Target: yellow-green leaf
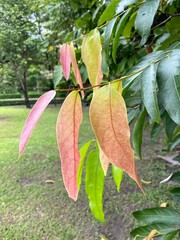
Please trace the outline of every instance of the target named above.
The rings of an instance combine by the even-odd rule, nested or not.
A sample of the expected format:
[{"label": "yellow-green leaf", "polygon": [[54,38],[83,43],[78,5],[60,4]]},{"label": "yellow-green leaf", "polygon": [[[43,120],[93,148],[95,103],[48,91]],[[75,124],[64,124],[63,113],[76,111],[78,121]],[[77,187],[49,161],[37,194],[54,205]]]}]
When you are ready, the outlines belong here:
[{"label": "yellow-green leaf", "polygon": [[[89,34],[84,37],[82,45],[82,51],[81,49],[82,55],[82,59],[86,66],[89,79],[90,82],[92,86],[100,84],[102,79],[102,72],[101,68],[102,62],[102,57],[101,53],[102,51],[102,47],[101,43],[100,34],[98,30],[97,29],[93,29]],[[96,90],[99,88],[93,88]]]}]

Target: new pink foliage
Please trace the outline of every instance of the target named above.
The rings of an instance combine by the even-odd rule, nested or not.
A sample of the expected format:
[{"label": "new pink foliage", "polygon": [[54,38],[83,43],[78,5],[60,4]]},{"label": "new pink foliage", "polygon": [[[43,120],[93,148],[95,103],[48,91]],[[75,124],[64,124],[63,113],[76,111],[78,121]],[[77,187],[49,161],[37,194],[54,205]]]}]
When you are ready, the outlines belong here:
[{"label": "new pink foliage", "polygon": [[52,90],[42,95],[37,101],[30,112],[23,129],[20,137],[19,150],[19,157],[21,156],[24,150],[31,135],[33,130],[35,127],[39,119],[46,108],[47,106],[54,97],[56,93],[54,90]]},{"label": "new pink foliage", "polygon": [[78,194],[77,175],[78,167],[80,160],[80,154],[78,148],[78,138],[80,125],[82,121],[82,108],[80,96],[78,91],[72,91],[67,97],[64,102],[60,110],[57,121],[56,130],[58,146],[61,160],[61,166],[62,174],[65,186],[66,189],[69,195],[72,199],[77,200]]},{"label": "new pink foliage", "polygon": [[65,79],[67,80],[69,79],[70,71],[71,58],[71,54],[70,45],[66,44],[63,44],[60,48],[60,61],[62,65],[62,68]]}]

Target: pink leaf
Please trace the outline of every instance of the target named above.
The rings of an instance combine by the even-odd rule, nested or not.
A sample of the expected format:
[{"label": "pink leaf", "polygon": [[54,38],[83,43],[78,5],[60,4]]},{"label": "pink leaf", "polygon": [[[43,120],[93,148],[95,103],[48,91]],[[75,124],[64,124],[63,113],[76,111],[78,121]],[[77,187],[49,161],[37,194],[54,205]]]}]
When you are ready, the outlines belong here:
[{"label": "pink leaf", "polygon": [[60,48],[60,61],[62,65],[63,74],[66,80],[68,80],[69,79],[70,71],[71,58],[70,45],[69,45],[65,43],[66,44],[63,44]]},{"label": "pink leaf", "polygon": [[56,129],[58,146],[61,160],[61,164],[62,174],[65,186],[66,189],[69,195],[72,199],[77,200],[78,194],[77,173],[80,160],[80,154],[78,148],[78,138],[80,125],[82,121],[82,108],[80,96],[78,91],[72,91],[67,97],[64,102],[60,110],[57,122]]},{"label": "pink leaf", "polygon": [[[72,41],[71,43],[70,48],[71,55],[72,67],[74,74],[75,77],[81,89],[82,87],[83,89],[83,85],[81,75],[77,64],[75,52],[74,46]],[[84,91],[82,89],[81,93],[83,99],[84,97]]]},{"label": "pink leaf", "polygon": [[56,93],[54,90],[52,90],[42,95],[37,101],[30,112],[23,129],[20,137],[19,150],[19,157],[21,156],[24,150],[31,135],[33,130],[42,114],[51,100],[53,99]]}]

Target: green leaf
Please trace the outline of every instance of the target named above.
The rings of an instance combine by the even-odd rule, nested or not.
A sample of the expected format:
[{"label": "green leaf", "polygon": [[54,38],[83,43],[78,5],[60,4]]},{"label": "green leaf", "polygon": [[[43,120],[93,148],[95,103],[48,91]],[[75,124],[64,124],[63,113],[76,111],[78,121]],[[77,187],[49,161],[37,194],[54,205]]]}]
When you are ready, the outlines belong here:
[{"label": "green leaf", "polygon": [[137,12],[134,12],[131,16],[129,20],[125,26],[124,28],[123,35],[125,38],[130,38],[131,34],[131,31],[134,25],[135,20],[137,15]]},{"label": "green leaf", "polygon": [[77,178],[78,190],[80,189],[81,183],[81,178],[83,169],[84,163],[85,160],[90,147],[93,141],[94,140],[92,140],[88,142],[83,145],[80,150],[80,162],[78,167]]},{"label": "green leaf", "polygon": [[102,52],[102,69],[103,75],[104,73],[107,77],[109,74],[109,66],[107,62],[107,59],[105,50],[103,47]]},{"label": "green leaf", "polygon": [[169,140],[172,140],[173,134],[174,131],[177,125],[169,116],[167,112],[165,111],[162,116],[162,118],[165,129],[166,134]]},{"label": "green leaf", "polygon": [[138,32],[142,38],[140,44],[140,46],[144,45],[146,42],[150,34],[150,30],[153,23],[154,17],[158,8],[160,0],[146,0],[140,7],[138,11],[137,16],[135,22],[135,28]]},{"label": "green leaf", "polygon": [[144,104],[148,113],[153,120],[154,121],[158,123],[159,123],[161,119],[158,105],[157,92],[156,73],[156,66],[153,64],[150,65],[150,66],[145,69],[141,75],[141,81],[142,97]]},{"label": "green leaf", "polygon": [[129,71],[127,75],[133,74],[134,73],[138,73],[128,78],[123,81],[123,93],[125,93],[136,78],[142,73],[141,70],[145,69],[147,67],[155,61],[164,57],[167,55],[167,52],[163,51],[158,51],[149,54],[142,58],[137,65],[136,65]]},{"label": "green leaf", "polygon": [[102,222],[104,222],[104,216],[102,200],[103,196],[104,182],[104,174],[99,158],[99,153],[98,149],[91,151],[88,156],[86,164],[86,175],[85,182],[86,192],[88,196],[89,202],[90,207],[91,211],[95,218]]},{"label": "green leaf", "polygon": [[144,109],[140,114],[134,126],[132,138],[134,150],[136,155],[141,159],[141,152],[142,138],[143,128],[146,115],[146,110],[144,107]]},{"label": "green leaf", "polygon": [[132,109],[128,111],[128,120],[129,126],[135,118],[136,118],[139,113],[139,108],[135,108],[135,110],[133,107]]},{"label": "green leaf", "polygon": [[166,23],[166,27],[169,33],[173,34],[177,34],[179,31],[180,16],[175,16],[177,17],[174,17],[169,21]]},{"label": "green leaf", "polygon": [[63,75],[62,70],[62,66],[55,66],[54,75],[53,73],[53,78],[54,86],[56,87],[58,84],[62,79]]},{"label": "green leaf", "polygon": [[121,183],[123,175],[123,170],[122,170],[119,168],[113,165],[112,166],[112,170],[113,178],[117,188],[118,193],[120,190]]},{"label": "green leaf", "polygon": [[118,14],[123,11],[127,6],[128,8],[128,6],[140,1],[141,0],[121,0],[117,6],[116,9],[116,14]]},{"label": "green leaf", "polygon": [[117,18],[116,17],[112,19],[107,26],[105,30],[105,35],[104,46],[106,54],[107,59],[109,62],[109,46],[111,38],[113,31]]},{"label": "green leaf", "polygon": [[155,122],[153,125],[151,132],[151,138],[152,140],[156,140],[158,136],[163,128],[161,125]]},{"label": "green leaf", "polygon": [[128,19],[132,9],[129,9],[120,19],[120,21],[119,21],[116,29],[115,36],[113,44],[112,56],[115,63],[116,63],[116,54],[118,47],[119,40],[120,36],[124,29],[124,27]]},{"label": "green leaf", "polygon": [[180,134],[176,135],[175,134],[175,138],[174,136],[172,140],[171,141],[171,142],[168,143],[168,150],[169,152],[173,150],[174,148],[180,144]]},{"label": "green leaf", "polygon": [[161,223],[155,223],[150,225],[144,226],[143,226],[136,228],[132,231],[130,232],[131,236],[136,237],[138,237],[135,239],[142,239],[142,240],[146,238],[150,233],[152,230],[156,230],[160,233],[156,235],[159,236],[165,235],[168,236],[165,234],[173,233],[177,234],[177,230],[172,227],[171,227],[168,225]]},{"label": "green leaf", "polygon": [[119,0],[112,0],[111,2],[104,11],[100,17],[100,18],[98,22],[98,26],[99,26],[105,22],[111,20],[115,14],[115,9],[116,7],[119,2]]},{"label": "green leaf", "polygon": [[159,96],[160,98],[164,107],[174,122],[180,125],[180,74],[179,76],[180,68],[180,50],[176,49],[165,58],[161,61],[158,67],[158,76]]},{"label": "green leaf", "polygon": [[180,187],[177,187],[170,190],[170,195],[173,200],[179,204],[180,202]]},{"label": "green leaf", "polygon": [[133,215],[137,220],[137,221],[142,222],[147,224],[158,223],[166,224],[171,227],[173,226],[174,228],[176,227],[180,227],[180,213],[176,210],[167,207],[165,208],[156,208],[146,209],[134,212]]},{"label": "green leaf", "polygon": [[180,233],[180,229],[176,230],[166,234],[167,235],[163,236],[162,240],[170,240],[174,239],[175,236],[179,233]]}]

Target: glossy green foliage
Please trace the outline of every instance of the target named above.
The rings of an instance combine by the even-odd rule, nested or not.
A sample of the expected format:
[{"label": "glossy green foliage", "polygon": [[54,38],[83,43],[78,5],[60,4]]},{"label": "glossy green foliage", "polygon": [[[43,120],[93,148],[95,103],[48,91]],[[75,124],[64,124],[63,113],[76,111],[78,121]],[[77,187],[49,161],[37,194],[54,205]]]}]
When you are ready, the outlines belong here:
[{"label": "glossy green foliage", "polygon": [[113,165],[112,166],[112,173],[114,181],[116,185],[118,193],[120,190],[121,183],[123,176],[123,170],[120,169]]},{"label": "glossy green foliage", "polygon": [[133,144],[134,150],[136,155],[141,159],[141,151],[142,139],[144,124],[146,116],[147,113],[145,107],[139,115],[136,122],[133,130],[133,134],[132,138],[133,140]]},{"label": "glossy green foliage", "polygon": [[140,7],[138,11],[137,16],[135,22],[135,29],[138,31],[142,38],[140,44],[140,45],[144,45],[146,42],[150,34],[150,30],[154,19],[154,17],[158,8],[160,1],[161,0],[146,0]]}]

